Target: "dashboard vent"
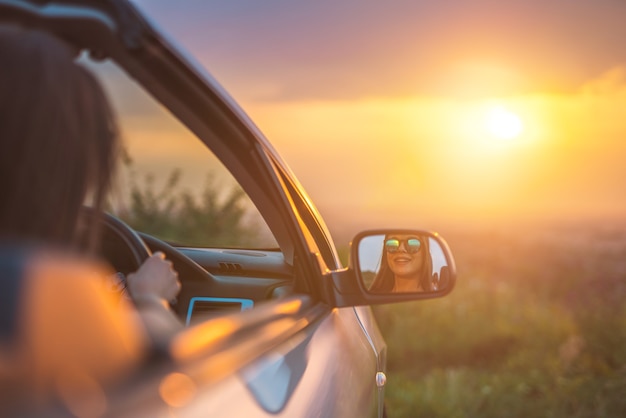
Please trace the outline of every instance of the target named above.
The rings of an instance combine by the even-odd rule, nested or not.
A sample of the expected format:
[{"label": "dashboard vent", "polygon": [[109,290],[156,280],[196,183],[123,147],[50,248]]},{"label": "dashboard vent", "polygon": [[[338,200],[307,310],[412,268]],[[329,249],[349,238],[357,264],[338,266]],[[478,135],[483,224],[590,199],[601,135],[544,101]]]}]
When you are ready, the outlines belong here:
[{"label": "dashboard vent", "polygon": [[243,269],[242,265],[238,263],[233,263],[221,262],[218,264],[220,271],[233,273],[234,272],[239,272],[243,271]]}]

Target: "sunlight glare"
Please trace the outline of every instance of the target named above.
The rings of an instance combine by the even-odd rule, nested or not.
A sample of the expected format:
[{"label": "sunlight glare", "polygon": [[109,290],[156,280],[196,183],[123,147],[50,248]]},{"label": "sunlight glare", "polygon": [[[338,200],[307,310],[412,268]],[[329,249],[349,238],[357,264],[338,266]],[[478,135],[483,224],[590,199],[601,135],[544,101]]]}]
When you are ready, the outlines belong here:
[{"label": "sunlight glare", "polygon": [[523,123],[519,116],[503,107],[499,106],[493,108],[488,111],[485,122],[488,132],[497,139],[510,140],[519,137],[523,130]]}]

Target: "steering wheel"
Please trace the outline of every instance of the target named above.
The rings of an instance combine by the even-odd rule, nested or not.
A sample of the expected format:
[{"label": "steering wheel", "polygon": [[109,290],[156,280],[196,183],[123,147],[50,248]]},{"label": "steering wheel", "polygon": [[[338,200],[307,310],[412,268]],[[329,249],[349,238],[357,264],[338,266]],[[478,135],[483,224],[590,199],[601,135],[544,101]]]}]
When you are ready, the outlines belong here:
[{"label": "steering wheel", "polygon": [[[87,225],[96,225],[100,231],[100,244],[101,250],[106,259],[112,263],[117,270],[126,274],[137,270],[143,263],[148,258],[152,255],[151,251],[135,230],[118,218],[106,212],[98,212],[92,208],[87,207],[83,207],[81,216]],[[115,249],[116,256],[111,256]],[[123,253],[119,250],[123,248]]]},{"label": "steering wheel", "polygon": [[[100,255],[113,266],[114,270],[126,276],[130,273],[135,272],[152,253],[151,249],[163,252],[172,263],[179,274],[179,279],[184,276],[185,280],[181,280],[182,289],[175,301],[169,301],[172,308],[183,321],[186,316],[190,298],[194,295],[193,289],[200,286],[207,291],[215,286],[216,278],[193,260],[176,248],[161,240],[150,235],[137,232],[119,218],[107,213],[98,213],[92,208],[84,207],[81,215],[87,224],[95,222],[100,229]],[[185,292],[186,282],[194,283],[190,289]]]}]

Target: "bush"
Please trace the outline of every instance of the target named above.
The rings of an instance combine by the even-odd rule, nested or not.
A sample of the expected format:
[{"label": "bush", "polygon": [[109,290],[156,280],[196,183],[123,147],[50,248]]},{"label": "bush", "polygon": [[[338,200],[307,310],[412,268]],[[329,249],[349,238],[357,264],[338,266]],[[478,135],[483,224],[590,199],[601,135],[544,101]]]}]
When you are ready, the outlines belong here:
[{"label": "bush", "polygon": [[553,233],[543,227],[534,233],[516,231],[478,232],[450,237],[459,273],[457,287],[448,297],[429,301],[381,306],[374,309],[388,346],[388,381],[386,396],[389,416],[400,417],[590,417],[621,416],[626,412],[626,401],[623,395],[626,385],[626,299],[624,273],[626,269],[626,234],[603,235],[594,230],[560,230]]},{"label": "bush", "polygon": [[247,197],[241,188],[236,185],[226,189],[216,183],[214,177],[209,173],[206,178],[205,186],[200,195],[195,195],[188,191],[180,188],[181,170],[173,170],[161,190],[156,190],[154,176],[147,175],[142,184],[132,180],[130,186],[129,204],[120,206],[115,212],[122,219],[135,229],[158,237],[168,242],[194,246],[220,246],[231,247],[248,246],[259,242],[259,223],[249,219],[250,212]]}]

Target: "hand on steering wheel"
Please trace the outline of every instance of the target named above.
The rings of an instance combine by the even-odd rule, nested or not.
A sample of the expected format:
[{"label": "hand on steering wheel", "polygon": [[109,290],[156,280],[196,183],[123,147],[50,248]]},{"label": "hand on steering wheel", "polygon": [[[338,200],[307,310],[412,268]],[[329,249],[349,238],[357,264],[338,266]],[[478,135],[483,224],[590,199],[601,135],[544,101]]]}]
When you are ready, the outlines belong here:
[{"label": "hand on steering wheel", "polygon": [[132,299],[138,303],[149,301],[174,301],[181,287],[180,281],[178,279],[178,273],[174,270],[171,261],[165,260],[165,255],[161,252],[156,252],[145,260],[136,272],[128,275],[127,280],[128,290]]},{"label": "hand on steering wheel", "polygon": [[98,212],[88,207],[83,207],[81,214],[86,222],[98,222],[105,236],[114,237],[116,245],[124,247],[132,262],[130,268],[136,271],[124,277],[122,275],[123,287],[127,288],[130,296],[135,303],[174,302],[181,287],[177,272],[173,269],[171,261],[165,260],[165,255],[161,252],[152,254],[149,248],[136,232],[122,220],[108,213]]}]

